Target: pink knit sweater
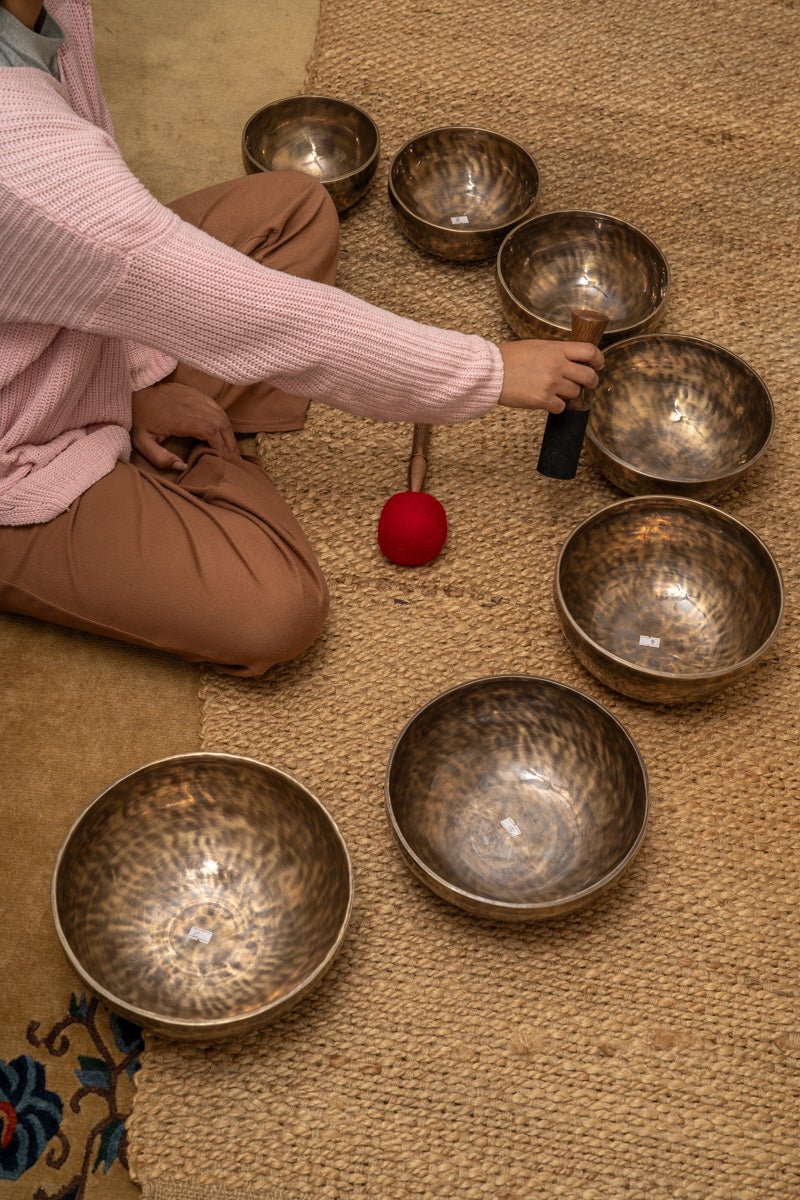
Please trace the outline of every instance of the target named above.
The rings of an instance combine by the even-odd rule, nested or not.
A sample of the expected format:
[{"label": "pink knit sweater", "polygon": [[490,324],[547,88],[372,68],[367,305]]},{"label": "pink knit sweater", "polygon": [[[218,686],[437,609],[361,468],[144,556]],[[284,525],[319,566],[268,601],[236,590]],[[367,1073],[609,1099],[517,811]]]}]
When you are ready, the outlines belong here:
[{"label": "pink knit sweater", "polygon": [[131,174],[120,157],[94,65],[90,0],[49,0],[48,9],[67,35],[58,57],[62,83],[35,68],[0,68],[0,524],[19,525],[48,521],[130,453],[131,392],[166,376],[179,359],[237,384],[266,378],[283,389],[371,418],[448,423],[483,415],[496,403],[503,379],[499,349],[481,338],[430,328],[385,312],[334,288],[268,270],[184,222],[157,201]]}]

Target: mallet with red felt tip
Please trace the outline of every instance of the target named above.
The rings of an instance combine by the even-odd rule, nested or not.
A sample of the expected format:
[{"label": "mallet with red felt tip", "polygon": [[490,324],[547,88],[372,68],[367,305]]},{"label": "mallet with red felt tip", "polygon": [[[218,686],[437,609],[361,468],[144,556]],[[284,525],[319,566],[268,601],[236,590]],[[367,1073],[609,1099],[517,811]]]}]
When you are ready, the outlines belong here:
[{"label": "mallet with red felt tip", "polygon": [[447,538],[447,520],[444,508],[439,501],[422,490],[427,470],[427,457],[431,426],[426,424],[415,424],[408,470],[409,490],[391,496],[384,506],[379,519],[377,535],[379,547],[386,558],[397,564],[410,566],[421,565],[431,561],[439,554]]},{"label": "mallet with red felt tip", "polygon": [[[558,479],[571,479],[575,477],[587,427],[591,403],[588,394],[582,389],[577,399],[566,401],[566,408],[559,414],[548,414],[537,466],[538,472],[548,477]],[[598,346],[609,318],[587,309],[573,311],[571,318],[571,335],[573,341],[589,342]]]}]

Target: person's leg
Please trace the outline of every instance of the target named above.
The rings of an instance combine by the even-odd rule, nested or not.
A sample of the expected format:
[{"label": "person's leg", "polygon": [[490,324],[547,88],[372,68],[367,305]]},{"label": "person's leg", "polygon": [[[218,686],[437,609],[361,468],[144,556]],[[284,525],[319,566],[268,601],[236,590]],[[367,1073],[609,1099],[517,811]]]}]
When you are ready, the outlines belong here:
[{"label": "person's leg", "polygon": [[210,662],[229,674],[255,675],[302,652],[319,634],[327,614],[328,592],[307,538],[258,463],[235,455],[219,455],[200,445],[191,452],[186,472],[161,472],[123,463],[85,492],[65,513],[40,526],[0,527],[0,608],[125,641],[174,653],[190,660]]},{"label": "person's leg", "polygon": [[[338,260],[339,217],[324,187],[310,176],[292,170],[248,175],[188,195],[169,205],[181,218],[268,267],[297,276],[331,284],[335,282]],[[262,383],[243,386],[232,385],[181,363],[170,378],[193,387],[212,397],[226,410],[235,432],[245,434],[302,428],[308,401]]]}]

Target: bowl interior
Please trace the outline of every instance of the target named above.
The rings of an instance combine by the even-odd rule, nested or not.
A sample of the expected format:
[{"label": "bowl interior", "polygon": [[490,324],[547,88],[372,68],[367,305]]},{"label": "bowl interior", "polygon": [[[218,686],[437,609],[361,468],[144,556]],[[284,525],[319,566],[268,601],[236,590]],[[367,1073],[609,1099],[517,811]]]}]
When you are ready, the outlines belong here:
[{"label": "bowl interior", "polygon": [[598,885],[630,856],[643,831],[647,808],[647,780],[638,752],[621,725],[605,710],[575,690],[547,680],[522,675],[477,680],[441,695],[414,717],[397,740],[387,775],[387,802],[395,834],[420,867],[452,888],[498,904],[541,906],[556,904]]},{"label": "bowl interior", "polygon": [[652,317],[665,300],[669,279],[667,263],[657,246],[638,229],[614,217],[590,212],[553,212],[531,218],[508,235],[498,253],[498,276],[515,303],[561,330],[570,331],[572,310],[590,308],[610,318],[606,332],[619,332]]},{"label": "bowl interior", "polygon": [[538,170],[529,153],[512,139],[481,129],[454,128],[429,131],[412,139],[395,157],[390,170],[390,185],[398,202],[417,218],[447,230],[497,229],[524,217],[535,205],[539,187]]},{"label": "bowl interior", "polygon": [[737,471],[755,459],[770,441],[774,419],[771,397],[761,378],[741,359],[713,343],[673,335],[643,335],[608,348],[599,386],[593,393],[589,424],[589,438],[607,453],[654,479],[698,482]]},{"label": "bowl interior", "polygon": [[228,1022],[280,1004],[322,971],[342,937],[349,914],[351,883],[348,852],[331,818],[315,798],[289,776],[251,760],[199,755],[151,764],[112,785],[84,813],[68,835],[54,873],[53,906],[62,941],[76,968],[113,999],[165,1022]]},{"label": "bowl interior", "polygon": [[556,583],[565,610],[583,634],[607,653],[637,667],[674,677],[729,670],[756,654],[775,631],[782,613],[782,589],[777,567],[763,543],[743,525],[711,506],[669,497],[644,497],[610,506],[583,523],[568,539],[559,558]]},{"label": "bowl interior", "polygon": [[378,150],[378,130],[366,113],[354,106],[334,98],[318,97],[292,97],[268,105],[251,117],[245,128],[243,139],[244,150],[256,167],[267,170],[295,169],[314,176],[324,183],[339,179],[361,169]]}]

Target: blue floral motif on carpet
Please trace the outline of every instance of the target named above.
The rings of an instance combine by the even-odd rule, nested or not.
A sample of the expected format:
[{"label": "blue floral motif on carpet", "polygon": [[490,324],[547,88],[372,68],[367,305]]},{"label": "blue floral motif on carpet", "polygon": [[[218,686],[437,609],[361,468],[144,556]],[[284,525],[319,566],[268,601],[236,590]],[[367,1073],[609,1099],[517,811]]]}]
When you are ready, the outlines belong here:
[{"label": "blue floral motif on carpet", "polygon": [[[119,1085],[134,1076],[144,1047],[141,1028],[98,1005],[98,1000],[72,996],[68,1014],[41,1036],[39,1021],[29,1023],[26,1040],[35,1053],[23,1053],[6,1062],[0,1060],[0,1196],[4,1182],[15,1182],[31,1171],[32,1200],[83,1200],[90,1176],[98,1172],[104,1174],[118,1161],[127,1171],[127,1139]],[[70,1095],[64,1085],[65,1073],[59,1071],[62,1096],[48,1086],[48,1066],[52,1077],[56,1060],[64,1060],[73,1051],[77,1084]],[[89,1096],[97,1098],[100,1114],[87,1125],[72,1123],[79,1131],[79,1145],[68,1120],[70,1113],[80,1117]],[[79,1053],[72,1048],[77,1036],[91,1053]],[[51,1173],[55,1191],[46,1185]],[[44,1185],[41,1171],[33,1168],[47,1168]]]}]

